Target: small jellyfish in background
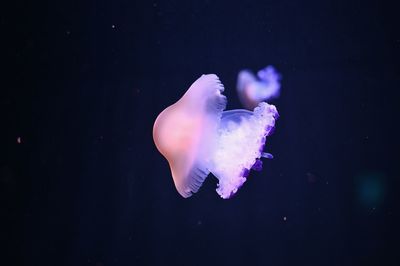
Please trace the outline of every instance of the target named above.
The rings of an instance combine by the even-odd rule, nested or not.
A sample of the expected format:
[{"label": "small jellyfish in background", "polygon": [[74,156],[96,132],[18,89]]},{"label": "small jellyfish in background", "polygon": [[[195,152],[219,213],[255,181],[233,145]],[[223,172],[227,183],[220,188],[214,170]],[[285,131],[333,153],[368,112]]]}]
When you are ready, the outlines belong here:
[{"label": "small jellyfish in background", "polygon": [[175,185],[178,192],[186,198],[197,192],[210,172],[219,179],[217,192],[224,200],[233,196],[246,180],[251,169],[260,171],[262,167],[261,157],[272,158],[271,154],[263,152],[266,139],[273,131],[278,114],[276,107],[263,102],[255,108],[253,112],[241,109],[224,111],[227,101],[225,96],[221,94],[225,89],[215,74],[203,75],[193,83],[181,99],[161,112],[154,123],[153,132],[153,139],[158,150],[168,160]]},{"label": "small jellyfish in background", "polygon": [[243,70],[239,72],[237,82],[237,91],[241,102],[245,108],[251,110],[257,106],[260,102],[267,101],[271,99],[279,97],[281,84],[280,83],[281,75],[277,72],[273,66],[269,66],[265,68],[260,70],[259,70],[256,77],[251,71],[247,70]]}]

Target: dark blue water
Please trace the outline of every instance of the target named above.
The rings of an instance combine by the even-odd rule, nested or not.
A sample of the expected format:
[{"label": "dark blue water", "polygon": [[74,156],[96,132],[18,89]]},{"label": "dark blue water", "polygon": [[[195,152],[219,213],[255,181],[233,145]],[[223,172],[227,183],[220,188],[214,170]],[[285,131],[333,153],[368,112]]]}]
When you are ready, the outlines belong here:
[{"label": "dark blue water", "polygon": [[[2,237],[6,249],[0,261],[2,265],[309,265],[399,265],[398,244],[398,139],[400,66],[400,34],[395,6],[373,1],[223,1],[100,1],[57,1],[46,3],[18,1],[1,9],[2,49],[1,109],[2,121],[1,155],[0,159]],[[184,199],[176,192],[166,160],[157,152],[152,139],[152,126],[158,114],[181,97],[193,81],[203,73],[216,73],[224,84],[229,109],[240,108],[235,86],[237,72],[245,67],[255,70],[273,64],[283,76],[281,97],[273,102],[281,113],[275,132],[267,141],[266,150],[274,155],[274,160],[264,160],[262,172],[252,172],[248,180],[235,197],[224,201],[215,192],[217,180],[210,175],[199,192],[189,199]]]}]

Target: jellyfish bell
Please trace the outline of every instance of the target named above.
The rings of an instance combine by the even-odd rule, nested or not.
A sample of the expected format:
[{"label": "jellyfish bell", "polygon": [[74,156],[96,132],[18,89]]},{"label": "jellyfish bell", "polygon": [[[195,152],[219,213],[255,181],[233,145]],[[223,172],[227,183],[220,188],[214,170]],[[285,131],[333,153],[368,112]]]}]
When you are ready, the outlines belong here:
[{"label": "jellyfish bell", "polygon": [[221,93],[224,89],[217,76],[212,75],[204,75],[194,82],[188,90],[179,101],[164,110],[156,119],[153,130],[153,138],[157,148],[162,153],[169,163],[175,185],[179,193],[184,197],[189,197],[198,190],[209,173],[207,166],[212,152],[217,133],[217,129],[222,112],[226,104],[226,97]]},{"label": "jellyfish bell", "polygon": [[263,101],[267,101],[271,99],[279,97],[280,91],[280,83],[281,75],[276,71],[274,67],[269,66],[265,68],[258,71],[256,77],[252,72],[248,70],[243,70],[239,72],[237,82],[237,90],[240,100],[246,109],[251,110],[256,107],[259,103]]},{"label": "jellyfish bell", "polygon": [[260,157],[271,158],[270,154],[262,153],[266,137],[272,133],[278,114],[275,106],[263,102],[251,112],[243,109],[224,111],[226,104],[226,98],[222,93],[225,89],[216,75],[212,74],[202,76],[196,80],[178,102],[170,106],[160,113],[155,122],[153,130],[153,136],[156,147],[169,163],[175,186],[180,195],[186,198],[197,192],[210,172],[219,180],[217,192],[222,198],[229,198],[242,186],[252,168],[259,170],[261,166],[259,161]]}]

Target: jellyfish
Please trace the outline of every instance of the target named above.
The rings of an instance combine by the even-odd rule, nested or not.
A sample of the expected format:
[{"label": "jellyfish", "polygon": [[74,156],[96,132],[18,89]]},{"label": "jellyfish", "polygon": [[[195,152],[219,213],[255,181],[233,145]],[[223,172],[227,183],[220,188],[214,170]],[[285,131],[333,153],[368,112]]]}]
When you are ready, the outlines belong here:
[{"label": "jellyfish", "polygon": [[168,161],[175,186],[180,195],[186,198],[197,192],[207,177],[211,173],[218,179],[217,192],[223,199],[227,199],[234,195],[247,179],[251,169],[259,171],[263,168],[261,158],[272,158],[271,154],[263,152],[266,139],[273,131],[278,114],[275,106],[262,102],[252,111],[240,109],[224,111],[228,99],[222,94],[224,87],[215,73],[199,77],[178,101],[161,112],[156,119],[153,129],[153,139],[158,150]]},{"label": "jellyfish", "polygon": [[239,72],[237,82],[237,90],[239,98],[243,105],[246,109],[251,110],[256,107],[259,103],[263,101],[267,101],[271,99],[279,97],[280,91],[280,83],[281,75],[277,72],[273,66],[267,66],[266,68],[259,70],[256,77],[251,71],[247,70],[243,70]]}]

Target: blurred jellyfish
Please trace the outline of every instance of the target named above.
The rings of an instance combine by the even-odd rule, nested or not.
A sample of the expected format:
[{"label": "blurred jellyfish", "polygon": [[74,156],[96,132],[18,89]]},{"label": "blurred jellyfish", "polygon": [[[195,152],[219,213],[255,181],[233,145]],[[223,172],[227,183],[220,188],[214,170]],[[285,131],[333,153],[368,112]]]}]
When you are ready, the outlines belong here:
[{"label": "blurred jellyfish", "polygon": [[219,182],[216,192],[224,199],[231,198],[243,184],[252,168],[259,171],[262,167],[261,157],[272,158],[271,154],[263,152],[266,136],[272,134],[278,114],[275,106],[262,102],[252,112],[240,109],[236,110],[224,111],[226,104],[226,97],[220,93],[225,89],[215,74],[203,75],[195,81],[181,99],[161,112],[154,123],[153,136],[155,144],[162,155],[168,160],[175,185],[178,192],[186,198],[197,192],[210,172],[218,178]]},{"label": "blurred jellyfish", "polygon": [[385,195],[385,177],[382,173],[376,172],[369,172],[358,175],[355,179],[356,190],[355,196],[357,197],[357,201],[359,205],[367,209],[380,207],[379,206],[383,203]]},{"label": "blurred jellyfish", "polygon": [[248,70],[243,70],[239,72],[238,76],[237,85],[237,89],[240,100],[245,108],[251,110],[257,106],[260,102],[267,101],[271,99],[279,97],[280,91],[280,83],[281,75],[277,72],[273,66],[269,66],[257,72],[257,77],[251,72]]}]

